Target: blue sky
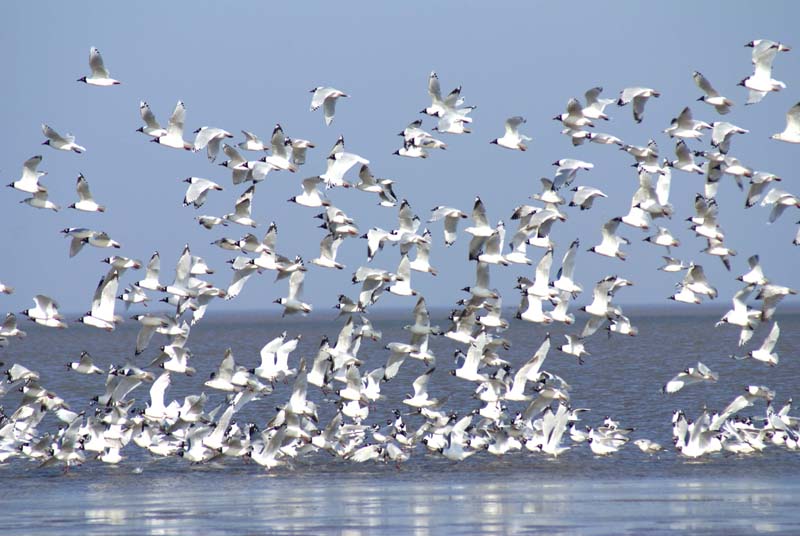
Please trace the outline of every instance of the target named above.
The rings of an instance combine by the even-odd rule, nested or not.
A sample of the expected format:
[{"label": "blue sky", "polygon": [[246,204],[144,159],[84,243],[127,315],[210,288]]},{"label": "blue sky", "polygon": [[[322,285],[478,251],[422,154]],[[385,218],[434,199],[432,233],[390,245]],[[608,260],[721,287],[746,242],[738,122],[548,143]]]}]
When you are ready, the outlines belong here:
[{"label": "blue sky", "polygon": [[[253,212],[262,235],[271,220],[279,225],[278,251],[311,260],[325,231],[316,228],[315,210],[285,202],[300,191],[300,179],[323,172],[328,149],[342,133],[348,150],[369,158],[374,174],[395,179],[397,196],[407,198],[424,221],[432,207],[443,203],[469,211],[476,195],[483,197],[492,223],[502,218],[511,230],[511,210],[540,189],[539,178],[553,175],[552,161],[567,157],[591,161],[596,167],[575,183],[599,187],[610,196],[585,213],[566,208],[570,219],[553,230],[557,245],[553,272],[572,239],[581,238],[576,275],[587,290],[577,303],[589,301],[592,283],[612,272],[636,282],[618,295],[622,303],[665,303],[679,277],[657,271],[664,250],[640,241],[647,234],[627,227],[620,233],[632,240],[626,263],[584,252],[600,240],[600,225],[612,217],[625,214],[638,181],[629,156],[613,147],[593,145],[573,148],[552,117],[564,110],[567,100],[599,84],[612,99],[625,87],[639,85],[657,88],[663,96],[648,103],[643,123],[634,124],[629,108],[608,107],[612,120],[597,127],[637,146],[654,136],[664,156],[673,157],[674,142],[661,132],[686,104],[704,121],[728,120],[751,131],[734,142],[731,154],[755,169],[780,174],[783,189],[798,192],[794,170],[800,147],[768,140],[771,134],[783,130],[786,111],[800,96],[800,50],[778,56],[773,73],[788,88],[746,108],[746,90],[735,85],[753,71],[746,42],[763,37],[796,46],[799,6],[793,2],[773,2],[768,10],[749,2],[607,3],[552,3],[510,2],[494,8],[478,2],[376,3],[372,2],[234,3],[144,2],[117,4],[18,2],[7,5],[0,26],[4,79],[0,119],[6,130],[0,164],[3,185],[17,179],[25,159],[40,153],[51,198],[64,207],[76,200],[75,179],[82,171],[98,201],[108,206],[106,214],[84,214],[65,208],[54,214],[18,203],[26,195],[6,188],[0,197],[0,234],[4,243],[0,281],[16,287],[16,294],[0,297],[0,311],[18,311],[30,306],[35,293],[50,295],[67,311],[87,311],[96,284],[108,267],[98,261],[116,251],[87,248],[72,260],[60,229],[73,226],[104,230],[124,245],[118,253],[146,261],[155,250],[161,252],[163,279],[171,282],[177,258],[186,242],[218,271],[208,279],[223,289],[230,282],[229,253],[209,244],[219,237],[240,238],[249,229],[236,226],[208,231],[195,224],[195,215],[229,213],[243,186],[233,186],[228,172],[198,155],[158,146],[139,133],[138,101],[147,100],[163,125],[179,98],[187,107],[186,133],[206,124],[232,131],[251,130],[267,140],[276,122],[289,136],[313,140],[317,146],[297,174],[275,173],[257,186]],[[768,227],[766,208],[743,209],[744,196],[726,176],[718,197],[726,244],[738,251],[729,274],[718,260],[699,252],[706,245],[685,227],[695,193],[702,190],[702,177],[674,172],[671,199],[677,215],[664,224],[683,241],[673,256],[703,264],[725,303],[734,294],[749,255],[759,253],[768,278],[797,288],[797,248],[791,245],[799,213],[793,209]],[[438,71],[444,92],[460,84],[467,104],[476,105],[472,135],[440,136],[449,146],[424,161],[393,156],[402,139],[395,135],[428,105],[427,76]],[[474,279],[474,264],[466,261],[467,236],[462,234],[452,248],[443,247],[440,223],[430,224],[436,242],[430,259],[441,275],[412,274],[412,283],[433,305],[452,306]],[[348,239],[340,248],[343,273],[309,267],[304,296],[318,309],[328,309],[340,293],[357,294],[349,275],[366,261],[366,241]],[[376,206],[372,197],[360,192],[333,190],[329,199],[354,218],[363,232],[372,226],[395,227],[397,210]],[[278,309],[271,301],[286,293],[286,285],[269,273],[251,279],[238,299],[214,304],[215,310]],[[534,139],[524,154],[489,145],[512,114],[527,117],[526,133]],[[320,112],[309,113],[310,88],[331,84],[352,96],[339,102],[334,123],[326,128]],[[737,106],[724,118],[700,102],[691,71],[701,70]],[[225,186],[201,210],[181,206],[187,176],[207,177]],[[91,88],[75,81],[88,73],[88,49],[98,46],[112,75],[124,83],[114,88]],[[509,305],[517,305],[516,277],[534,274],[531,266],[492,267],[492,281]],[[81,156],[40,146],[42,121],[63,133],[71,131],[88,150]],[[394,271],[400,256],[396,248],[387,247],[372,264]],[[413,299],[386,295],[379,306],[412,308]],[[136,281],[144,274],[128,271],[122,284]],[[689,143],[695,149],[708,148],[708,140]]]}]

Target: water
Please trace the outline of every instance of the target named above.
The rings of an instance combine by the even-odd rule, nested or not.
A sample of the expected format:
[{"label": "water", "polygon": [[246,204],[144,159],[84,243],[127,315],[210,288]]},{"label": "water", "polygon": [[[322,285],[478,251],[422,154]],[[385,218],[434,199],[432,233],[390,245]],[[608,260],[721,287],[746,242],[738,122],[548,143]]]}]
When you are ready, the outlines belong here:
[{"label": "water", "polygon": [[[640,331],[637,337],[595,335],[587,342],[588,356],[583,365],[554,349],[563,342],[564,326],[541,327],[514,321],[504,335],[513,345],[500,355],[517,367],[534,353],[549,328],[554,346],[543,366],[571,384],[571,406],[591,409],[582,415],[583,424],[597,427],[607,415],[635,429],[631,437],[656,440],[668,448],[657,456],[647,456],[630,444],[611,457],[594,457],[586,445],[576,445],[556,460],[524,451],[498,457],[482,452],[458,464],[426,453],[420,444],[405,464],[351,463],[320,453],[302,456],[291,465],[267,472],[256,464],[235,459],[195,467],[181,459],[155,459],[131,443],[122,452],[124,460],[115,467],[92,460],[65,473],[59,468],[40,468],[26,460],[13,459],[0,467],[0,514],[4,514],[3,534],[215,534],[219,533],[336,534],[392,533],[403,534],[537,534],[796,533],[800,515],[800,455],[774,445],[753,456],[721,454],[690,461],[671,449],[671,414],[680,407],[692,418],[705,407],[719,411],[749,384],[765,385],[776,391],[776,407],[798,394],[800,313],[778,310],[781,333],[777,348],[781,361],[777,367],[728,358],[737,352],[738,329],[729,326],[713,327],[721,312],[681,308],[627,310]],[[0,356],[7,366],[16,361],[41,373],[41,383],[66,400],[74,411],[89,410],[88,400],[104,390],[104,376],[88,377],[65,371],[64,365],[87,349],[101,369],[132,356],[137,331],[134,322],[127,322],[110,334],[75,325],[62,332],[25,324],[29,338],[14,341]],[[315,355],[322,333],[335,340],[341,322],[309,318],[285,320],[256,314],[210,317],[193,328],[189,342],[198,374],[192,378],[174,375],[166,401],[203,391],[202,383],[220,362],[225,349],[231,346],[238,365],[257,367],[259,347],[282,331],[304,335],[290,362]],[[463,414],[480,407],[469,384],[450,375],[457,344],[440,336],[430,342],[438,363],[429,385],[432,396],[449,396],[445,407]],[[400,401],[412,393],[411,382],[426,369],[420,361],[407,360],[397,377],[382,387],[387,398],[373,405],[367,423],[385,423],[394,408],[411,413]],[[359,354],[365,371],[385,364],[387,342],[408,340],[407,316],[388,314],[371,319],[383,333],[382,342],[365,342]],[[674,395],[663,395],[659,388],[676,373],[700,359],[720,375],[718,383],[691,386]],[[264,425],[288,398],[292,386],[279,384],[273,393],[246,406],[235,419]],[[333,416],[335,395],[324,395],[312,386],[309,395],[319,406],[321,427]],[[136,363],[145,364],[156,355],[163,339],[156,338]],[[7,414],[15,409],[21,393],[12,391],[0,400]],[[147,385],[133,392],[136,408],[144,408],[148,398]],[[209,409],[224,401],[224,395],[205,388]],[[771,326],[766,324],[757,331],[750,346],[759,345]],[[764,416],[763,402],[741,412],[745,415]],[[59,423],[48,415],[39,430],[55,430]],[[419,415],[404,416],[411,430],[422,424]],[[507,403],[510,415],[524,408],[523,403]],[[446,328],[446,316],[440,312],[432,320]]]}]

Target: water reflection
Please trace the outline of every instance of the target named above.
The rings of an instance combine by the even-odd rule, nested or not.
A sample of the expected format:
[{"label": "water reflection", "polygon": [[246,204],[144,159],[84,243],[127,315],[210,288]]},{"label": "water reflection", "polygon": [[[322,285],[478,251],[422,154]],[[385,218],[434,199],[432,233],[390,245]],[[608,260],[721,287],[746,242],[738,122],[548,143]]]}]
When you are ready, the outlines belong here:
[{"label": "water reflection", "polygon": [[419,535],[461,533],[500,534],[526,532],[608,534],[630,534],[674,532],[793,532],[797,527],[800,498],[800,484],[792,480],[761,480],[591,479],[537,481],[531,474],[518,477],[483,475],[468,477],[451,474],[405,476],[326,474],[320,477],[286,474],[268,478],[254,478],[246,472],[203,471],[190,473],[176,472],[160,475],[118,475],[114,486],[91,484],[80,477],[73,479],[55,478],[35,491],[23,480],[17,493],[0,493],[0,512],[26,511],[27,516],[5,516],[4,533],[105,534],[118,532],[155,535],[244,533],[249,532],[284,534],[347,534],[390,533]]}]

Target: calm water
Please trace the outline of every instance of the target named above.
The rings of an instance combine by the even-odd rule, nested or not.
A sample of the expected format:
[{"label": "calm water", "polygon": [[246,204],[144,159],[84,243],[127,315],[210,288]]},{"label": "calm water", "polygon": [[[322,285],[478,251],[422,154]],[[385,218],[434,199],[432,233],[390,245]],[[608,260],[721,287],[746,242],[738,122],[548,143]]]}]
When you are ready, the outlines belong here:
[{"label": "calm water", "polygon": [[[716,455],[696,461],[683,458],[671,448],[671,414],[680,407],[692,418],[704,407],[719,411],[749,384],[765,385],[776,391],[776,406],[799,394],[800,313],[777,311],[782,333],[777,348],[781,360],[777,368],[727,357],[737,351],[738,329],[726,326],[714,328],[718,311],[675,309],[665,311],[625,308],[640,331],[638,338],[597,334],[588,340],[584,365],[554,349],[563,342],[564,326],[550,326],[554,345],[543,367],[571,383],[571,406],[591,409],[581,417],[586,425],[597,426],[607,415],[636,430],[631,438],[651,438],[669,448],[658,456],[645,456],[631,443],[613,457],[595,458],[585,444],[577,445],[556,460],[522,451],[497,458],[484,451],[459,464],[428,455],[420,445],[402,466],[348,463],[321,453],[298,459],[294,465],[267,472],[258,465],[230,459],[216,465],[192,466],[180,459],[154,459],[131,443],[122,453],[125,458],[117,467],[92,461],[65,474],[58,468],[41,469],[22,459],[0,465],[0,512],[3,516],[3,533],[100,534],[275,533],[279,534],[362,533],[428,534],[509,533],[655,534],[677,532],[729,534],[762,532],[796,534],[800,525],[800,454],[773,446],[754,456]],[[41,384],[59,394],[77,411],[88,407],[88,400],[104,390],[104,377],[66,373],[64,365],[87,349],[102,368],[132,356],[137,330],[132,321],[110,334],[75,325],[64,331],[39,329],[27,322],[28,337],[1,351],[0,361],[18,362],[41,373]],[[188,344],[194,354],[195,378],[173,376],[167,401],[203,390],[202,383],[218,365],[227,346],[232,348],[238,365],[257,366],[260,346],[284,330],[304,337],[289,363],[315,355],[321,334],[336,338],[341,321],[285,320],[255,314],[207,318],[193,329]],[[451,376],[457,344],[440,336],[430,343],[439,360],[428,389],[436,396],[449,395],[446,407],[464,414],[481,406],[472,396],[472,385]],[[408,414],[401,400],[412,392],[411,381],[426,369],[422,362],[407,360],[398,376],[382,388],[386,398],[373,406],[367,423],[384,423],[395,407]],[[376,315],[372,323],[384,332],[382,342],[365,342],[359,354],[367,371],[382,365],[387,357],[383,344],[409,340],[402,328],[411,318]],[[500,355],[517,366],[527,360],[539,345],[547,329],[515,321],[505,333],[513,347]],[[695,385],[668,397],[659,388],[678,371],[701,360],[721,375],[717,384]],[[263,425],[288,398],[291,385],[278,385],[272,394],[246,406],[236,418]],[[312,386],[308,393],[319,404],[321,426],[333,415],[333,402]],[[165,341],[158,334],[137,364],[147,364]],[[8,414],[17,406],[19,393],[12,392],[0,401]],[[140,409],[148,402],[147,385],[131,394]],[[206,388],[209,410],[225,397]],[[759,345],[769,329],[769,324],[758,329],[750,345]],[[765,413],[763,402],[742,412],[757,417]],[[54,430],[59,423],[47,416],[39,430]],[[411,430],[423,422],[417,415],[404,416]],[[525,406],[509,402],[510,414]],[[445,314],[434,321],[447,328]]]}]

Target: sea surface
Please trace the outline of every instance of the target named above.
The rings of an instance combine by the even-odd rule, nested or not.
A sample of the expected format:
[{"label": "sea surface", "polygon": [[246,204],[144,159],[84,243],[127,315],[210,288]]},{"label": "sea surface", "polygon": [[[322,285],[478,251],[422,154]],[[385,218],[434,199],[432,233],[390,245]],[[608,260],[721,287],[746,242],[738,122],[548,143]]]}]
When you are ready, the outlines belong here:
[{"label": "sea surface", "polygon": [[[421,444],[403,464],[352,463],[321,453],[300,457],[290,465],[268,471],[259,465],[235,459],[195,466],[180,458],[155,459],[131,443],[122,452],[124,459],[116,466],[93,460],[67,471],[15,458],[0,466],[0,534],[634,534],[799,534],[800,526],[800,452],[772,445],[755,455],[719,454],[695,460],[682,457],[672,446],[671,417],[680,408],[692,419],[705,407],[718,412],[749,385],[764,385],[775,391],[775,408],[800,395],[800,312],[778,308],[780,362],[774,368],[752,360],[736,361],[729,357],[759,346],[772,324],[762,325],[745,349],[738,348],[738,327],[715,325],[725,310],[687,307],[663,309],[625,307],[639,333],[637,337],[609,336],[601,330],[587,341],[588,355],[582,364],[555,349],[564,341],[563,333],[579,331],[583,319],[579,315],[576,326],[538,326],[514,320],[511,310],[504,315],[512,323],[503,334],[512,345],[500,355],[517,367],[530,358],[549,331],[554,345],[543,367],[570,383],[570,406],[591,410],[582,414],[582,425],[599,426],[607,415],[633,430],[631,438],[649,438],[667,447],[658,455],[643,454],[631,442],[613,456],[595,457],[585,443],[576,445],[556,459],[524,450],[497,457],[483,451],[458,464],[427,453]],[[67,371],[65,365],[86,349],[101,369],[133,358],[138,324],[128,320],[111,334],[73,323],[67,330],[41,328],[23,320],[29,336],[0,351],[3,370],[15,362],[41,373],[41,384],[66,400],[74,411],[92,411],[91,398],[104,392],[105,375],[86,376]],[[302,333],[300,345],[289,360],[295,367],[301,355],[313,359],[323,335],[336,339],[342,319],[282,318],[256,313],[207,317],[192,329],[188,343],[198,372],[193,378],[174,375],[166,401],[206,391],[209,409],[224,401],[224,395],[202,386],[228,347],[239,365],[257,367],[260,346],[285,330],[290,337]],[[456,365],[453,353],[464,346],[443,337],[433,337],[430,345],[438,360],[428,388],[433,397],[449,397],[444,407],[463,415],[481,406],[472,395],[475,386],[448,374]],[[382,387],[385,398],[372,406],[366,424],[384,424],[398,408],[412,431],[423,420],[400,402],[414,391],[410,383],[427,369],[421,361],[407,360],[397,377]],[[401,328],[412,321],[410,313],[371,314],[372,323],[384,335],[380,342],[365,341],[358,355],[367,371],[385,364],[387,342],[408,342],[409,333]],[[288,399],[292,384],[277,384],[273,393],[245,406],[235,419],[263,426]],[[720,374],[717,383],[691,386],[672,396],[659,391],[671,377],[699,360]],[[335,412],[335,397],[310,386],[308,396],[318,403],[320,427],[325,425]],[[157,334],[147,351],[134,359],[141,367],[151,362],[166,339]],[[0,401],[6,415],[16,408],[21,393],[9,392]],[[132,392],[136,408],[144,408],[149,398],[147,384]],[[741,413],[761,419],[767,409],[762,401]],[[432,322],[448,328],[447,311],[433,311]],[[39,431],[55,431],[60,422],[48,415]],[[510,416],[524,408],[523,403],[507,403]]]}]

